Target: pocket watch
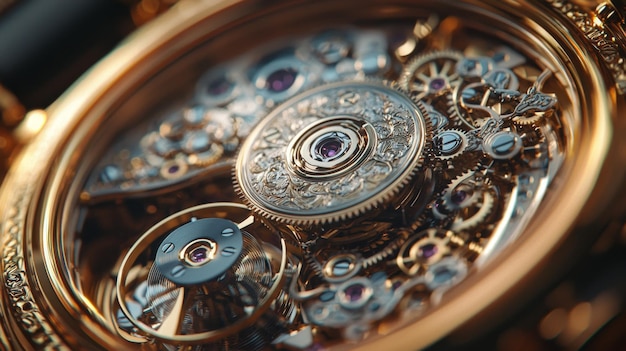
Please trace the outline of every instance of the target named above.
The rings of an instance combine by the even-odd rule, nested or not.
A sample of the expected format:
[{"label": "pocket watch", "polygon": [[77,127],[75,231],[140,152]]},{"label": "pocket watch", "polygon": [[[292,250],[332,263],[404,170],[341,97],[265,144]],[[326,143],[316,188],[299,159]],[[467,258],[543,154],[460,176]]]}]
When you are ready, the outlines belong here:
[{"label": "pocket watch", "polygon": [[139,29],[93,67],[47,109],[34,112],[2,140],[20,150],[5,153],[7,171],[0,193],[2,275],[0,342],[4,349],[88,350],[219,350],[470,349],[617,349],[624,346],[625,261],[626,129],[626,38],[623,1],[509,0],[186,1],[182,0]]}]

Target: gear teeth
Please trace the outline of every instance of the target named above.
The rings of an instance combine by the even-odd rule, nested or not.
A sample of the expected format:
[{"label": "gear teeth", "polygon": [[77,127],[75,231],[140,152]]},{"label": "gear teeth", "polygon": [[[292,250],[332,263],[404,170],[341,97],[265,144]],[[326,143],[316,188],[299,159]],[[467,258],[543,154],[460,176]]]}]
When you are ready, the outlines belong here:
[{"label": "gear teeth", "polygon": [[[442,204],[447,210],[452,212],[473,205],[476,198],[476,193],[470,194],[472,200],[465,205],[461,206],[453,204],[452,198],[452,194],[455,189],[460,185],[466,182],[475,175],[475,170],[469,170],[456,177],[451,181],[442,195]],[[475,184],[471,184],[473,192],[481,188]]]},{"label": "gear teeth", "polygon": [[402,231],[399,236],[399,237],[392,241],[386,246],[377,253],[370,256],[366,258],[362,261],[362,265],[364,269],[366,269],[379,263],[394,255],[406,241],[408,237],[407,233],[404,231]]},{"label": "gear teeth", "polygon": [[517,124],[522,125],[533,125],[540,121],[544,119],[545,113],[541,112],[537,112],[530,116],[516,116],[512,118],[512,121]]},{"label": "gear teeth", "polygon": [[324,277],[322,265],[310,254],[306,254],[305,258],[305,262],[306,262],[308,267],[310,267],[315,275],[321,278],[323,278]]},{"label": "gear teeth", "polygon": [[[478,226],[490,215],[495,204],[495,196],[488,190],[490,186],[490,182],[488,178],[480,180],[472,180],[475,176],[479,166],[464,172],[452,180],[442,194],[442,205],[449,211],[457,214],[451,225],[450,230],[457,232],[469,230]],[[467,194],[472,197],[462,205],[454,204],[452,200],[452,194],[455,189],[465,183],[470,185],[472,194]],[[470,218],[464,219],[460,218],[461,214],[457,211],[469,208],[479,208]]]},{"label": "gear teeth", "polygon": [[[435,149],[435,158],[446,161],[451,161],[455,159],[464,154],[467,149],[469,145],[470,140],[470,136],[465,131],[455,128],[447,129],[442,131],[438,134],[433,137],[435,138],[439,135],[443,134],[447,132],[451,132],[455,133],[460,136],[461,140],[461,144],[455,152],[449,155],[442,155]],[[433,147],[434,149],[434,144]]]},{"label": "gear teeth", "polygon": [[446,105],[448,106],[447,113],[448,117],[454,125],[459,126],[463,126],[472,130],[477,129],[473,123],[468,122],[461,111],[461,107],[457,103],[457,97],[460,93],[460,90],[463,84],[458,84],[455,88],[451,93],[446,95]]},{"label": "gear teeth", "polygon": [[452,225],[450,229],[456,232],[466,231],[474,228],[480,225],[491,213],[495,203],[494,197],[489,191],[484,191],[482,195],[482,202],[480,207],[476,213],[472,217],[465,219],[457,219]]},{"label": "gear teeth", "polygon": [[428,62],[433,60],[440,59],[460,60],[464,57],[462,53],[457,51],[451,50],[443,50],[441,51],[436,51],[430,52],[417,56],[406,63],[402,72],[398,80],[398,84],[406,91],[411,91],[410,86],[411,81],[413,78],[416,71],[421,67]]}]

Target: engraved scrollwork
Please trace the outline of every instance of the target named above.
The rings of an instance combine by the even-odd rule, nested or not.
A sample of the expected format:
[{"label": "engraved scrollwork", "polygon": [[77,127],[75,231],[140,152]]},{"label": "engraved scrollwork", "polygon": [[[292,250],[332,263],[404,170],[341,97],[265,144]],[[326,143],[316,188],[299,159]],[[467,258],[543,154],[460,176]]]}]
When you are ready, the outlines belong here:
[{"label": "engraved scrollwork", "polygon": [[596,22],[591,13],[574,4],[567,0],[545,0],[546,3],[561,13],[569,19],[577,26],[592,45],[606,66],[610,71],[616,83],[619,94],[626,94],[626,62],[623,50],[619,45],[619,39],[609,31],[608,27],[601,23]]},{"label": "engraved scrollwork", "polygon": [[7,299],[12,309],[12,314],[21,330],[26,333],[33,345],[40,349],[69,350],[52,328],[37,304],[27,277],[27,269],[23,254],[24,244],[22,237],[24,230],[23,224],[25,220],[23,210],[26,206],[26,202],[33,195],[33,189],[27,185],[15,191],[14,203],[8,211],[4,223],[3,260],[2,260],[4,284]]},{"label": "engraved scrollwork", "polygon": [[314,90],[279,108],[263,122],[244,147],[240,161],[251,166],[239,168],[238,181],[242,188],[249,187],[253,206],[281,213],[295,214],[300,211],[317,216],[339,210],[353,212],[350,208],[356,205],[368,207],[373,206],[367,201],[379,202],[402,186],[404,177],[409,177],[420,161],[427,130],[423,113],[415,103],[399,91],[379,83],[361,82],[340,82]]}]

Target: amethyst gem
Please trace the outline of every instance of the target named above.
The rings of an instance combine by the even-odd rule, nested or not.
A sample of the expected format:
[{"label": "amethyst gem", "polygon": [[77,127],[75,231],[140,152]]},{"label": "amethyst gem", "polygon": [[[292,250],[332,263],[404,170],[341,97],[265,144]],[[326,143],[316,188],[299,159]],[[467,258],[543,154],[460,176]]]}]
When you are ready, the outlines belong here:
[{"label": "amethyst gem", "polygon": [[432,257],[437,254],[438,250],[438,248],[435,244],[429,243],[428,243],[419,247],[419,251],[422,257],[426,259],[428,259]]},{"label": "amethyst gem", "polygon": [[320,152],[321,156],[327,159],[332,158],[336,156],[341,152],[343,144],[340,140],[336,139],[332,138],[334,139],[329,139],[323,142],[321,146],[320,147]]},{"label": "amethyst gem", "polygon": [[291,87],[294,83],[296,79],[298,73],[295,69],[291,68],[283,68],[273,72],[267,77],[266,82],[266,88],[272,92],[279,93],[285,91]]},{"label": "amethyst gem", "polygon": [[468,195],[466,191],[462,190],[456,190],[452,193],[451,198],[451,200],[456,204],[460,204],[464,202],[467,199]]},{"label": "amethyst gem", "polygon": [[207,248],[203,247],[199,247],[195,249],[190,253],[190,258],[192,262],[197,263],[201,263],[205,261],[208,257],[208,252]]},{"label": "amethyst gem", "polygon": [[442,89],[446,86],[446,81],[442,78],[436,78],[432,80],[431,80],[429,84],[429,88],[434,91],[438,91]]},{"label": "amethyst gem", "polygon": [[366,290],[366,288],[364,285],[357,283],[350,285],[344,290],[345,297],[346,296],[350,302],[356,302],[362,299]]}]

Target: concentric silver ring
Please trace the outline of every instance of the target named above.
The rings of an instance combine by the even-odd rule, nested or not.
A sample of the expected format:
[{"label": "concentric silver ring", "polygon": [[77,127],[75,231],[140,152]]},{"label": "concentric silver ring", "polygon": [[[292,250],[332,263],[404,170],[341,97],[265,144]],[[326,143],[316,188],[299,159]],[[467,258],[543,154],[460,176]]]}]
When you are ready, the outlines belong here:
[{"label": "concentric silver ring", "polygon": [[287,150],[287,165],[289,170],[301,177],[312,181],[338,179],[347,174],[356,170],[374,151],[374,147],[377,143],[376,133],[372,125],[361,119],[348,116],[338,116],[324,119],[310,125],[294,138]]}]

